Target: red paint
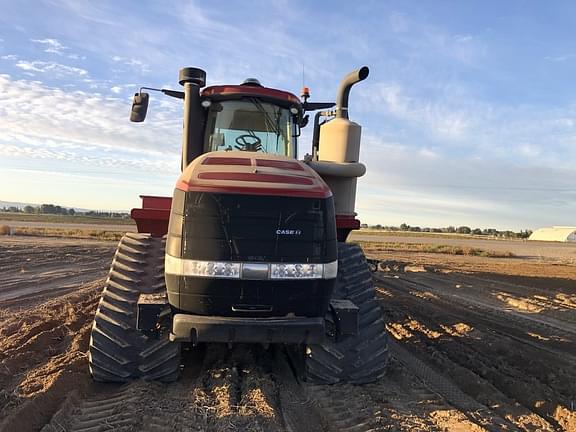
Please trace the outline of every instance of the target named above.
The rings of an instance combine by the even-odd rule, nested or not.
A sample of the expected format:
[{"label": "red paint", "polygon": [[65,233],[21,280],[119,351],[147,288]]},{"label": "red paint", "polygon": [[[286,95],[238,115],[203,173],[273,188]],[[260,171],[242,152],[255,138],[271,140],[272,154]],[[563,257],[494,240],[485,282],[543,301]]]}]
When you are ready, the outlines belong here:
[{"label": "red paint", "polygon": [[256,159],[256,166],[276,168],[291,170],[300,171],[304,171],[301,165],[297,163],[288,161],[273,160],[265,159]]},{"label": "red paint", "polygon": [[353,216],[345,215],[336,215],[337,238],[339,242],[346,242],[347,238],[352,230],[356,230],[360,228],[360,221]]},{"label": "red paint", "polygon": [[355,218],[354,216],[342,215],[336,215],[336,224],[337,228],[355,229],[359,229],[360,227],[360,220],[356,219]]},{"label": "red paint", "polygon": [[141,195],[142,201],[143,201],[141,209],[132,209],[131,214],[132,219],[136,222],[137,228],[139,233],[149,233],[157,237],[161,237],[167,233],[171,206],[172,198],[168,197],[149,196]]},{"label": "red paint", "polygon": [[319,187],[303,190],[295,190],[257,187],[259,188],[236,186],[219,186],[211,185],[209,186],[189,184],[183,181],[179,181],[175,187],[185,192],[193,191],[196,192],[244,194],[253,195],[278,196],[300,197],[309,198],[315,198],[320,199],[329,198],[332,194],[331,190],[327,187]]},{"label": "red paint", "polygon": [[224,181],[228,180],[237,181],[255,182],[274,183],[278,183],[300,185],[312,185],[314,182],[310,179],[305,177],[285,175],[258,173],[226,172],[202,172],[198,174],[198,178],[204,180],[220,180]]},{"label": "red paint", "polygon": [[171,206],[172,198],[168,197],[151,196],[143,195],[139,195],[142,200],[142,208],[157,209],[165,209],[170,210]]},{"label": "red paint", "polygon": [[301,105],[300,99],[292,93],[270,88],[254,86],[232,85],[224,85],[220,86],[213,86],[205,88],[202,92],[202,97],[227,96],[231,96],[235,95],[244,96],[268,97],[273,99],[282,100],[291,104],[299,106]]},{"label": "red paint", "polygon": [[207,157],[202,163],[202,165],[232,165],[251,166],[251,160],[242,158],[230,157]]},{"label": "red paint", "polygon": [[149,233],[155,236],[162,236],[167,233],[170,214],[170,210],[152,209],[132,209],[131,213],[131,217],[135,220],[137,227],[139,233]]}]

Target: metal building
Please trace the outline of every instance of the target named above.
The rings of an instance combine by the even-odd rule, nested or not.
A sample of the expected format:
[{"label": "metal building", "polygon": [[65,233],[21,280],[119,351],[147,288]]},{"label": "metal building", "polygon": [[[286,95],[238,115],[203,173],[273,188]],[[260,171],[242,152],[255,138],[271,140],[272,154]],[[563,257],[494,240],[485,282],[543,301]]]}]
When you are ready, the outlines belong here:
[{"label": "metal building", "polygon": [[560,226],[555,226],[551,227],[547,227],[538,229],[530,235],[529,240],[546,241],[571,242],[576,242],[576,227]]}]

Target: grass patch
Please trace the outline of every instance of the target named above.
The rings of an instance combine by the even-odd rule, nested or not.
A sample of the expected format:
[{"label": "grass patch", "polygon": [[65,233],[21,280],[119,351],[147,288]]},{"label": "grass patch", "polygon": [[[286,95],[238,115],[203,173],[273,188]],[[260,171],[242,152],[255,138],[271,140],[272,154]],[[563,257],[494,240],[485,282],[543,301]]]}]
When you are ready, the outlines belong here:
[{"label": "grass patch", "polygon": [[512,252],[506,251],[497,251],[468,247],[445,245],[440,245],[421,243],[380,242],[371,242],[359,241],[358,243],[365,249],[371,252],[409,252],[432,253],[455,255],[475,256],[493,258],[512,258],[516,256]]},{"label": "grass patch", "polygon": [[114,231],[98,230],[76,229],[45,228],[37,227],[18,227],[12,229],[12,235],[29,236],[38,236],[49,237],[68,238],[89,239],[109,241],[119,241],[125,233]]},{"label": "grass patch", "polygon": [[351,236],[353,240],[354,235],[360,235],[390,237],[420,237],[457,239],[500,240],[517,240],[513,238],[504,238],[488,235],[465,234],[455,233],[443,233],[423,232],[401,231],[375,230],[376,229],[362,229],[351,232]]},{"label": "grass patch", "polygon": [[98,217],[82,216],[60,215],[56,215],[40,214],[42,215],[8,212],[0,212],[0,220],[11,221],[38,222],[63,223],[79,223],[90,224],[113,225],[134,225],[133,220],[128,218],[114,218]]}]

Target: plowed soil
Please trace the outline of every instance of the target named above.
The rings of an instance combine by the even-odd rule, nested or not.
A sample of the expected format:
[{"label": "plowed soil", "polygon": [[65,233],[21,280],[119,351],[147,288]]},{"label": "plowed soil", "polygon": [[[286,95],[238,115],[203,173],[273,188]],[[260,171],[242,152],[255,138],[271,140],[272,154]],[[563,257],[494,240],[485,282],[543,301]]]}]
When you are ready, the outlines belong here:
[{"label": "plowed soil", "polygon": [[389,253],[368,250],[366,254],[386,260],[374,277],[386,318],[393,358],[386,376],[374,384],[362,385],[315,386],[297,381],[283,347],[209,345],[185,351],[182,378],[175,384],[140,382],[122,385],[93,384],[89,378],[86,354],[91,323],[115,245],[101,242],[2,238],[0,246],[0,430],[5,431],[161,431],[166,430],[349,431],[576,431],[576,265],[545,261]]}]

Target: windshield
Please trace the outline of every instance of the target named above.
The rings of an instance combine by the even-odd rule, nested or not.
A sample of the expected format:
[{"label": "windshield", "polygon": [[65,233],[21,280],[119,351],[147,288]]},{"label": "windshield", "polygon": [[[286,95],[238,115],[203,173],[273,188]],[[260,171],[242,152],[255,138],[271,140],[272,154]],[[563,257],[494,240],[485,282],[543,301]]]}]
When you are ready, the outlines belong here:
[{"label": "windshield", "polygon": [[295,139],[292,135],[293,127],[293,117],[288,109],[264,102],[254,98],[250,98],[239,101],[226,101],[214,103],[210,106],[206,126],[205,147],[206,151],[250,151],[267,153],[286,156],[295,158]]}]

